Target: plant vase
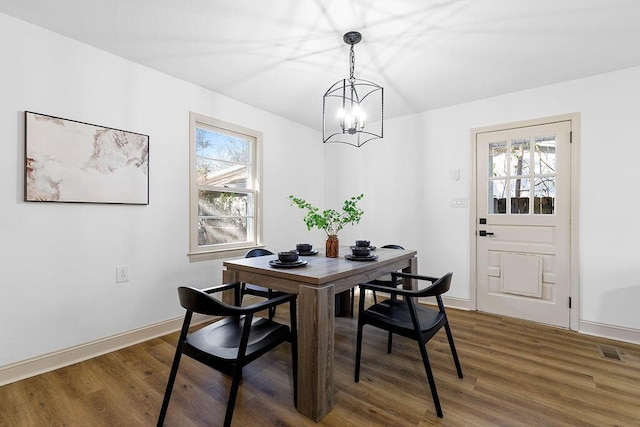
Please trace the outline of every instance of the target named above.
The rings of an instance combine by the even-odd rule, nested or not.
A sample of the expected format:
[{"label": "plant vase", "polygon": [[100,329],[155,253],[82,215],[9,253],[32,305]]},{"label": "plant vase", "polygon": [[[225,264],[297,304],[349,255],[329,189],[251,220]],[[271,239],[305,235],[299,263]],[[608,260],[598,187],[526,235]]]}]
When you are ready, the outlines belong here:
[{"label": "plant vase", "polygon": [[325,252],[327,257],[333,258],[337,258],[339,255],[339,240],[337,235],[328,235],[326,242]]}]

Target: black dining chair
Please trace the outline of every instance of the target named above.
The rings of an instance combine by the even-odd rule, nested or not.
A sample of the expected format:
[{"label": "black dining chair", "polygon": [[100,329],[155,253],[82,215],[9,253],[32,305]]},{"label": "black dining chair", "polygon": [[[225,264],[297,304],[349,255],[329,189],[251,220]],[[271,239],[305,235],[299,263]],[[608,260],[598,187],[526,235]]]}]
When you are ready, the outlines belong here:
[{"label": "black dining chair", "polygon": [[[364,325],[370,325],[413,340],[418,342],[424,366],[438,417],[443,416],[434,378],[426,349],[427,342],[444,326],[459,378],[464,378],[461,368],[450,327],[441,295],[449,290],[452,276],[452,272],[438,278],[406,273],[392,272],[391,276],[394,283],[400,278],[405,278],[428,281],[432,284],[423,290],[408,290],[386,287],[369,283],[359,285],[361,290],[383,291],[392,295],[390,298],[364,309],[365,299],[360,297],[359,306],[356,355],[354,380],[359,383],[363,329]],[[418,304],[418,298],[434,296],[438,306],[438,310]],[[397,299],[400,295],[404,299]]]},{"label": "black dining chair", "polygon": [[[386,275],[368,282],[369,283],[381,286],[391,287],[392,286],[397,287],[398,284],[392,284],[390,273]],[[351,317],[353,317],[354,310],[355,292],[355,287],[351,289]],[[380,247],[387,249],[395,249],[404,250],[404,247],[394,244],[390,244]],[[374,290],[372,293],[374,299],[374,303],[377,303],[377,298],[376,293]],[[360,295],[361,298],[365,297],[366,293],[365,291],[364,293]]]},{"label": "black dining chair", "polygon": [[[245,283],[241,283],[241,299],[246,295],[250,295],[270,299],[285,294],[285,293],[266,288],[258,285]],[[255,248],[248,251],[244,256],[244,258],[260,257],[261,256],[272,255],[275,253],[263,248]],[[270,319],[274,319],[276,308],[275,306],[270,308],[268,314]]]},{"label": "black dining chair", "polygon": [[[231,385],[224,422],[225,427],[230,427],[241,378],[242,368],[287,340],[291,343],[294,405],[297,406],[297,338],[296,315],[296,294],[286,294],[245,307],[240,307],[240,283],[232,283],[200,290],[190,287],[178,287],[179,302],[186,311],[157,424],[160,427],[164,422],[182,353],[232,378]],[[288,302],[290,310],[290,326],[265,318],[255,317],[255,313]],[[193,313],[224,317],[220,320],[189,334]],[[234,289],[235,306],[227,304],[209,294]]]}]

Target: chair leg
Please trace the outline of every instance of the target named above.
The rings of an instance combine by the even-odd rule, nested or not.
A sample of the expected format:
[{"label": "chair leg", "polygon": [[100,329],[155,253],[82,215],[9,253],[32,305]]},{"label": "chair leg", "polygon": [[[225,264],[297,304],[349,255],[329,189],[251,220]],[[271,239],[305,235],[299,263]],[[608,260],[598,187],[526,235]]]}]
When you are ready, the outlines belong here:
[{"label": "chair leg", "polygon": [[231,388],[226,411],[224,425],[226,427],[230,427],[235,407],[236,400],[239,387],[242,376],[242,367],[237,365],[233,376]]},{"label": "chair leg", "polygon": [[463,378],[463,374],[461,368],[461,367],[457,353],[454,343],[453,338],[449,324],[448,325],[448,321],[445,325],[445,328],[447,336],[450,346],[454,361],[457,370],[458,376],[459,378]]},{"label": "chair leg", "polygon": [[427,376],[436,410],[437,416],[441,418],[443,417],[443,415],[441,407],[436,388],[435,382],[429,361],[426,349],[426,343],[419,342],[420,351],[422,356],[423,362]]},{"label": "chair leg", "polygon": [[356,356],[355,365],[354,382],[359,382],[360,370],[361,355],[362,345],[362,333],[363,327],[359,323],[357,331],[357,339]]},{"label": "chair leg", "polygon": [[374,289],[372,292],[373,294],[374,304],[377,304],[377,297],[376,292]]},{"label": "chair leg", "polygon": [[387,352],[389,354],[391,354],[392,350],[392,335],[393,335],[391,331],[389,331],[388,334]]},{"label": "chair leg", "polygon": [[165,418],[173,388],[177,373],[181,357],[181,347],[182,346],[178,345],[170,373],[163,401],[158,419],[157,426],[162,427],[164,423]]},{"label": "chair leg", "polygon": [[297,373],[298,369],[297,364],[297,351],[293,352],[293,342],[292,345],[292,358],[293,380],[293,387],[294,403],[294,407],[298,408],[297,407],[297,403],[298,397],[297,392],[298,394],[298,390],[297,383],[298,385]]},{"label": "chair leg", "polygon": [[363,328],[364,324],[362,320],[362,314],[364,311],[364,298],[361,294],[359,301],[359,314],[358,318],[357,339],[356,356],[355,365],[354,382],[359,382],[360,366],[361,358],[362,342]]},{"label": "chair leg", "polygon": [[295,406],[297,409],[297,402],[298,394],[297,396],[298,386],[298,357],[297,322],[297,313],[296,302],[294,299],[290,304],[291,346],[292,358],[293,380],[294,408]]}]

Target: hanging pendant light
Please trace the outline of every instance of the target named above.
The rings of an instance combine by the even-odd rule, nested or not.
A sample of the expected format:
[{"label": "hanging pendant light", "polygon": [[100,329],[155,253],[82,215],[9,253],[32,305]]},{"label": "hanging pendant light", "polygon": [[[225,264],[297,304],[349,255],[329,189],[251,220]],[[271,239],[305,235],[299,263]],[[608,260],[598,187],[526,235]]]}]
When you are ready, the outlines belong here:
[{"label": "hanging pendant light", "polygon": [[369,140],[383,137],[383,88],[375,83],[365,80],[354,78],[355,58],[354,45],[361,41],[363,36],[358,32],[352,31],[345,34],[343,38],[344,42],[350,45],[350,78],[340,80],[331,86],[323,96],[323,143],[344,143],[360,147]]}]

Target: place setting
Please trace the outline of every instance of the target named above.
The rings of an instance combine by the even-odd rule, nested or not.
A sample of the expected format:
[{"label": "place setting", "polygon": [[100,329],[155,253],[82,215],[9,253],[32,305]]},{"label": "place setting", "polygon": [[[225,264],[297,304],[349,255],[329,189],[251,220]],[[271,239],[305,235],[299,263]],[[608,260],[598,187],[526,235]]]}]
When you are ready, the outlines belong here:
[{"label": "place setting", "polygon": [[299,255],[302,256],[312,256],[318,254],[318,250],[314,249],[313,250],[313,245],[309,243],[298,243],[300,244],[296,244],[296,251],[297,249]]},{"label": "place setting", "polygon": [[288,251],[282,251],[277,253],[278,259],[269,261],[269,265],[275,268],[294,268],[301,267],[307,265],[307,261],[299,258],[298,250],[290,250]]},{"label": "place setting", "polygon": [[371,246],[369,240],[356,240],[356,245],[350,247],[353,253],[345,255],[346,260],[359,261],[372,261],[378,259],[378,256],[374,254],[371,254],[371,251],[375,250],[375,246]]}]

